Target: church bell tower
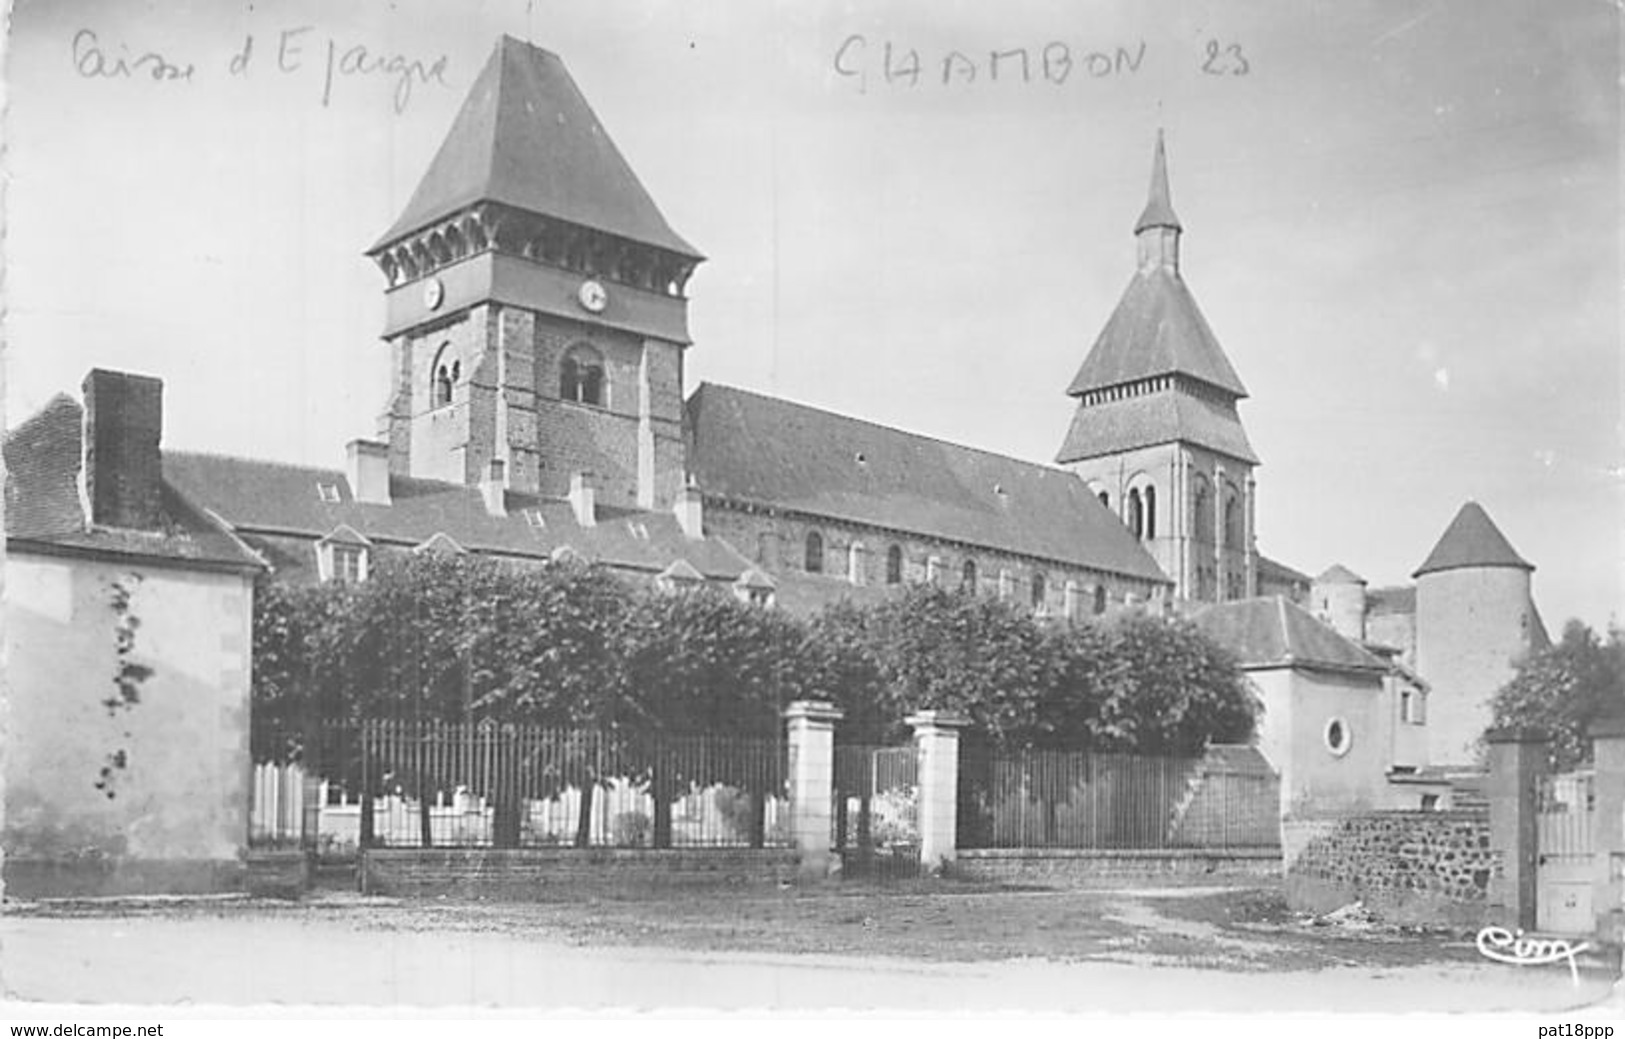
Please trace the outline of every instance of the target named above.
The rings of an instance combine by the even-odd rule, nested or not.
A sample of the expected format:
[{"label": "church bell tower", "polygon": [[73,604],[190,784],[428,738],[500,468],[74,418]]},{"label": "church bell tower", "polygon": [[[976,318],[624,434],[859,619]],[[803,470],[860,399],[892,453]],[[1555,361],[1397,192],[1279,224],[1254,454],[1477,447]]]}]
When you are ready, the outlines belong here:
[{"label": "church bell tower", "polygon": [[1237,403],[1247,393],[1182,279],[1180,268],[1181,225],[1171,205],[1165,145],[1158,131],[1148,201],[1135,226],[1137,267],[1128,287],[1067,390],[1078,406],[1056,461],[1083,478],[1102,503],[1119,516],[1174,582],[1176,598],[1207,603],[1256,595],[1256,551],[1254,525],[1254,469],[1258,464],[1239,419]]},{"label": "church bell tower", "polygon": [[591,481],[600,503],[649,509],[670,507],[683,485],[682,354],[689,343],[685,286],[702,256],[671,229],[555,54],[504,36],[478,77],[423,178],[398,219],[368,252],[387,278],[384,340],[391,346],[392,392],[380,424],[395,474],[471,484],[498,477],[516,491],[563,497],[574,479]]}]

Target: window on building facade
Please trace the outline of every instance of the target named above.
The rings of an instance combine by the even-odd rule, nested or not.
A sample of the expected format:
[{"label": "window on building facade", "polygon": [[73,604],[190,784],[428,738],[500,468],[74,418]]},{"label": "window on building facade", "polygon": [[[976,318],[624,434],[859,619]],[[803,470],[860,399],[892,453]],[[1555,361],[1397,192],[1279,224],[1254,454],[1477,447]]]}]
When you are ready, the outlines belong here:
[{"label": "window on building facade", "polygon": [[1101,505],[1109,510],[1110,508],[1110,501],[1108,492],[1104,491],[1100,491],[1097,496]]},{"label": "window on building facade", "polygon": [[1194,533],[1194,540],[1200,543],[1211,544],[1214,539],[1214,526],[1213,505],[1210,488],[1205,478],[1198,476],[1193,486],[1191,528]]},{"label": "window on building facade", "polygon": [[926,580],[929,585],[935,586],[939,586],[941,582],[941,578],[942,562],[940,558],[935,556],[930,556],[927,561]]},{"label": "window on building facade", "polygon": [[1032,608],[1036,611],[1043,611],[1047,594],[1047,584],[1045,575],[1040,572],[1035,572],[1032,577],[1030,595]]},{"label": "window on building facade", "polygon": [[901,547],[893,544],[887,551],[886,576],[887,584],[896,584],[901,583],[903,576],[903,553]]},{"label": "window on building facade", "polygon": [[1224,545],[1228,548],[1241,548],[1242,538],[1241,510],[1239,499],[1233,491],[1227,495],[1224,507],[1223,529]]},{"label": "window on building facade", "polygon": [[1107,590],[1103,584],[1097,584],[1094,591],[1093,611],[1096,615],[1105,614],[1107,606]]},{"label": "window on building facade", "polygon": [[1147,540],[1156,538],[1157,532],[1156,494],[1154,486],[1146,486],[1144,490],[1143,498],[1144,502],[1145,528],[1144,536]]},{"label": "window on building facade", "polygon": [[854,585],[862,585],[866,583],[865,564],[866,549],[860,541],[853,541],[848,548],[848,557],[847,576],[850,583]]},{"label": "window on building facade", "polygon": [[453,399],[453,390],[460,377],[460,361],[453,359],[449,356],[451,348],[449,343],[443,343],[438,350],[431,366],[431,395],[432,407],[438,408],[450,405]]},{"label": "window on building facade", "polygon": [[974,593],[977,587],[977,566],[975,561],[967,558],[962,565],[961,578],[961,589]]},{"label": "window on building facade", "polygon": [[567,352],[560,364],[560,397],[567,401],[602,407],[607,406],[607,399],[604,361],[596,350],[584,344],[578,344]]},{"label": "window on building facade", "polygon": [[804,569],[809,573],[822,573],[824,569],[824,543],[821,534],[815,530],[807,534],[805,542]]},{"label": "window on building facade", "polygon": [[1144,538],[1144,521],[1142,501],[1139,489],[1131,489],[1127,497],[1127,524],[1136,539]]}]

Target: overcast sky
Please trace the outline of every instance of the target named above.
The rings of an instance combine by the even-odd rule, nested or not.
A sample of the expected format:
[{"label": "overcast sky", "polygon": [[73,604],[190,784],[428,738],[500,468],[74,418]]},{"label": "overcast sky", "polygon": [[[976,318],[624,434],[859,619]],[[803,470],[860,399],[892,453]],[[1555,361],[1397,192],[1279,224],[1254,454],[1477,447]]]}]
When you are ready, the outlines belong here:
[{"label": "overcast sky", "polygon": [[[1129,279],[1156,128],[1166,128],[1174,205],[1185,227],[1184,275],[1251,394],[1241,413],[1259,457],[1258,543],[1265,553],[1312,575],[1339,561],[1378,585],[1407,581],[1463,501],[1477,498],[1536,570],[1535,591],[1549,625],[1623,617],[1617,10],[1603,2],[1046,3],[434,2],[140,4],[19,0],[9,59],[6,420],[12,426],[96,365],[160,375],[166,382],[166,446],[338,466],[347,439],[374,434],[388,384],[380,273],[361,254],[403,206],[498,36],[505,32],[557,51],[674,228],[709,257],[692,282],[688,383],[725,382],[1036,461],[1051,461],[1074,409],[1064,390]],[[368,66],[399,55],[430,72],[403,90],[400,75],[346,73],[345,54],[360,45]],[[189,77],[154,83],[152,51]]]}]

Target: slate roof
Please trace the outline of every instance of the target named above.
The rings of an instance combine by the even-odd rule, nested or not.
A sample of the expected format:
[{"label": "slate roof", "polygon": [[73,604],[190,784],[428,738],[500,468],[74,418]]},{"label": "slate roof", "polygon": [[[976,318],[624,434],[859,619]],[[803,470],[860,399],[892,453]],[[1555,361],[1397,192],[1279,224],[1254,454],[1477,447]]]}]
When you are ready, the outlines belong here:
[{"label": "slate roof", "polygon": [[1244,670],[1294,666],[1316,670],[1385,673],[1390,669],[1386,663],[1280,595],[1207,606],[1192,617],[1196,626],[1235,655]]},{"label": "slate roof", "polygon": [[1364,585],[1368,582],[1341,564],[1334,564],[1314,579],[1317,584],[1355,584]]},{"label": "slate roof", "polygon": [[1154,227],[1166,227],[1179,230],[1181,226],[1172,208],[1170,194],[1163,132],[1159,129],[1155,148],[1152,174],[1147,203],[1135,225],[1135,233]]},{"label": "slate roof", "polygon": [[1468,501],[1461,508],[1422,565],[1413,573],[1413,577],[1453,569],[1475,567],[1512,567],[1533,571],[1535,567],[1520,557],[1481,506],[1476,501]]},{"label": "slate roof", "polygon": [[5,536],[12,551],[26,548],[143,557],[151,560],[211,569],[260,569],[264,562],[219,522],[166,484],[160,488],[160,527],[155,530],[126,530],[91,525],[85,514],[78,487],[83,458],[82,435],[84,413],[80,403],[61,393],[5,437]]},{"label": "slate roof", "polygon": [[1305,574],[1275,560],[1260,554],[1257,557],[1257,573],[1261,578],[1266,577],[1284,583],[1300,583],[1307,586],[1312,583],[1310,578]]},{"label": "slate roof", "polygon": [[1412,615],[1416,612],[1415,590],[1414,586],[1395,586],[1369,589],[1367,593],[1367,612],[1369,616],[1396,614]]},{"label": "slate roof", "polygon": [[700,253],[673,231],[592,110],[557,54],[504,35],[474,84],[435,157],[399,218],[373,247],[373,251],[476,202],[489,201],[556,218],[699,259]]},{"label": "slate roof", "polygon": [[1077,408],[1056,460],[1062,464],[1174,441],[1187,441],[1248,463],[1259,464],[1234,408],[1174,391],[1161,391]]},{"label": "slate roof", "polygon": [[1201,381],[1240,399],[1248,394],[1179,273],[1161,266],[1136,272],[1115,309],[1068,388],[1069,396],[1162,375],[1182,374]]},{"label": "slate roof", "polygon": [[1117,517],[1100,505],[1081,480],[1069,472],[950,443],[774,398],[715,384],[702,384],[687,401],[691,467],[703,494],[989,548],[1166,584],[1169,580]]},{"label": "slate roof", "polygon": [[[735,580],[750,563],[719,538],[687,539],[673,514],[599,508],[597,524],[585,527],[577,522],[570,502],[508,491],[505,516],[489,515],[479,489],[449,482],[390,477],[391,505],[356,502],[343,471],[189,452],[165,452],[165,480],[190,499],[216,512],[246,537],[266,540],[273,564],[310,566],[298,548],[346,524],[376,544],[413,547],[443,533],[468,551],[544,559],[566,545],[586,559],[619,568],[658,573],[682,559],[708,578]],[[323,501],[318,483],[336,489],[337,501]],[[531,509],[541,524],[524,514]]]}]

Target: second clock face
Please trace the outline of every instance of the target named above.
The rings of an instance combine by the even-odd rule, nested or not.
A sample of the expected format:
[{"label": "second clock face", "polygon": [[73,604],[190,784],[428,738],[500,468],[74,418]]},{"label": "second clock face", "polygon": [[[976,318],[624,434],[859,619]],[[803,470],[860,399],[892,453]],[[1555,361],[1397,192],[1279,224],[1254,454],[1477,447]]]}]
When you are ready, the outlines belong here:
[{"label": "second clock face", "polygon": [[582,307],[592,313],[600,313],[605,309],[608,299],[607,292],[602,284],[594,280],[589,280],[582,283],[578,291],[578,300]]},{"label": "second clock face", "polygon": [[433,310],[439,307],[444,297],[443,285],[438,278],[431,278],[424,286],[424,304],[428,309]]}]

